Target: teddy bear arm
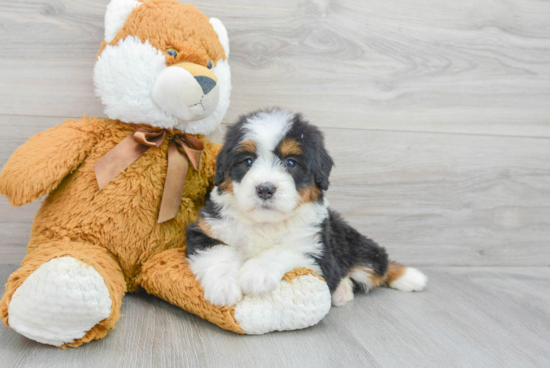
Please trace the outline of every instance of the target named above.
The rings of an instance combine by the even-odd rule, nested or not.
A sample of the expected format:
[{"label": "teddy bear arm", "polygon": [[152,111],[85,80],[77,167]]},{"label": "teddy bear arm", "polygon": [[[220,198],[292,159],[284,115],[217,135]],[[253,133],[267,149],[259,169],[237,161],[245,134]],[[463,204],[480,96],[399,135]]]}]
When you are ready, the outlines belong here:
[{"label": "teddy bear arm", "polygon": [[224,329],[241,334],[262,334],[274,331],[294,330],[309,327],[319,322],[328,312],[331,306],[331,296],[326,282],[312,271],[305,268],[300,268],[287,273],[276,289],[272,292],[254,296],[245,295],[241,301],[233,306],[223,306],[214,305],[205,299],[204,290],[193,274],[186,259],[185,249],[171,249],[155,255],[143,265],[139,279],[142,287],[149,293],[157,296],[181,308],[213,323]]},{"label": "teddy bear arm", "polygon": [[73,171],[85,158],[95,142],[91,133],[84,129],[79,129],[80,122],[72,121],[55,127],[31,137],[28,141],[16,150],[5,165],[0,174],[0,194],[6,196],[12,205],[20,206],[33,201],[55,189],[64,178]]}]

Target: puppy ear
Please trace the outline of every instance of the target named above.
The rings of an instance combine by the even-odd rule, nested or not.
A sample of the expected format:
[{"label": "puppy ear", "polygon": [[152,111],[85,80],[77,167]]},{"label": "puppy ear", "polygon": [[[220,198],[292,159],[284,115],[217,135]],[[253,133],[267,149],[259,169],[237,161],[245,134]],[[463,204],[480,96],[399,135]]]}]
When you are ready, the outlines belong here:
[{"label": "puppy ear", "polygon": [[226,173],[229,171],[229,164],[230,150],[224,145],[220,151],[217,157],[216,162],[216,170],[214,178],[216,187],[219,187],[221,183],[225,180]]},{"label": "puppy ear", "polygon": [[334,163],[331,157],[324,146],[324,142],[321,140],[321,144],[318,148],[317,163],[317,167],[314,176],[316,184],[318,188],[324,191],[328,190],[329,186],[329,179],[332,168]]}]

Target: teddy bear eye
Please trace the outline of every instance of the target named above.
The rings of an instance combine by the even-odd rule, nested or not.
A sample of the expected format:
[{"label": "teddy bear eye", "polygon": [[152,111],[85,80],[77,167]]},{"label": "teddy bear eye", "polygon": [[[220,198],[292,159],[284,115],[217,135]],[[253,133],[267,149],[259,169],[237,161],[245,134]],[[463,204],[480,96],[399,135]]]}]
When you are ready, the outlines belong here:
[{"label": "teddy bear eye", "polygon": [[176,56],[177,58],[178,52],[174,49],[168,49],[166,52],[166,54],[171,56],[175,58]]},{"label": "teddy bear eye", "polygon": [[208,69],[212,69],[213,65],[213,64],[211,60],[208,60],[207,67]]}]

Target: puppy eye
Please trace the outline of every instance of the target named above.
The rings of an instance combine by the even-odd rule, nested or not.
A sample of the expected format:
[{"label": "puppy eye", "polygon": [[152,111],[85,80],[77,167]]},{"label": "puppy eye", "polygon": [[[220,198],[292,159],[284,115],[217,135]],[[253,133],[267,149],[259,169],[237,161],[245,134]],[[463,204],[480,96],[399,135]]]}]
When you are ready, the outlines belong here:
[{"label": "puppy eye", "polygon": [[167,51],[166,49],[166,54],[175,58],[177,57],[178,53],[178,51],[174,49],[168,49]]},{"label": "puppy eye", "polygon": [[247,158],[244,162],[247,167],[251,167],[253,165],[254,161],[254,159],[252,158]]},{"label": "puppy eye", "polygon": [[285,167],[291,169],[295,167],[296,165],[296,161],[292,159],[287,159],[284,164]]},{"label": "puppy eye", "polygon": [[207,68],[211,70],[213,68],[213,64],[211,60],[208,60],[207,67]]}]

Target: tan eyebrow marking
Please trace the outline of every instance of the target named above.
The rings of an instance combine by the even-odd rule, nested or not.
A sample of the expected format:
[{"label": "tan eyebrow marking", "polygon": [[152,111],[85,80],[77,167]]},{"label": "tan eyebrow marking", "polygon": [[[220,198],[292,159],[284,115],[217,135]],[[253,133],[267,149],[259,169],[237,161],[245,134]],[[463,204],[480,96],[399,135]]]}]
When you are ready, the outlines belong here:
[{"label": "tan eyebrow marking", "polygon": [[281,154],[283,157],[291,155],[301,155],[302,151],[300,143],[293,139],[289,138],[283,140],[279,147]]},{"label": "tan eyebrow marking", "polygon": [[248,152],[252,153],[256,152],[256,142],[255,142],[251,140],[246,140],[248,141],[243,141],[239,143],[239,147],[237,148],[237,152]]}]

